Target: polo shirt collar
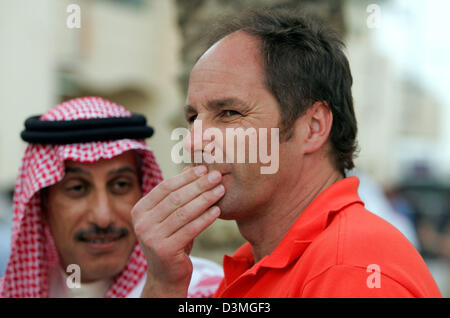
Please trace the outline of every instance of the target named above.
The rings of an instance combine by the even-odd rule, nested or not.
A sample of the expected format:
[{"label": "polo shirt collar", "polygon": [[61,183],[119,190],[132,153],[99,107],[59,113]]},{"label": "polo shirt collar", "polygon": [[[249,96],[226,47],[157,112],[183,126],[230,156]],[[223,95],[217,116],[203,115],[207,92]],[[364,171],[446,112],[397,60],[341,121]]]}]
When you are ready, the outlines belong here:
[{"label": "polo shirt collar", "polygon": [[236,252],[233,256],[224,256],[224,264],[225,277],[234,278],[248,269],[248,274],[256,274],[260,268],[284,268],[292,262],[300,257],[312,241],[328,226],[330,217],[335,215],[347,206],[357,203],[364,205],[358,194],[359,179],[356,177],[349,177],[341,180],[332,185],[316,197],[302,213],[294,223],[291,228],[273,252],[253,266],[253,256],[250,244],[246,243],[240,248]]}]

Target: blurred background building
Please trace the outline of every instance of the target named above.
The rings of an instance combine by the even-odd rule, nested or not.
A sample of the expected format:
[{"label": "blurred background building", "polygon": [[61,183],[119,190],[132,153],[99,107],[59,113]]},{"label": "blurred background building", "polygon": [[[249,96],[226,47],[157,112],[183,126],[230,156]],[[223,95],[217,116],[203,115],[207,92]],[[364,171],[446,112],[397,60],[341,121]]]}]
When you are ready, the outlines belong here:
[{"label": "blurred background building", "polygon": [[[445,16],[450,8],[448,1],[400,0],[382,1],[352,0],[222,0],[0,0],[0,276],[6,265],[11,214],[11,194],[25,145],[19,137],[25,119],[31,115],[42,113],[57,103],[77,96],[98,95],[122,104],[133,111],[145,114],[156,133],[147,143],[154,149],[165,178],[177,174],[182,168],[171,161],[170,152],[176,141],[170,141],[172,129],[185,125],[182,113],[189,71],[206,46],[205,33],[219,15],[237,13],[248,7],[277,6],[318,15],[343,35],[354,79],[353,93],[359,128],[360,151],[356,170],[350,173],[361,176],[361,195],[367,202],[367,206],[399,228],[424,256],[444,295],[450,296],[450,104],[449,94],[450,42],[446,40],[450,22]],[[207,257],[220,263],[223,253],[230,253],[243,242],[233,222],[219,221],[197,239],[193,253]],[[79,8],[79,27],[74,23]]]}]

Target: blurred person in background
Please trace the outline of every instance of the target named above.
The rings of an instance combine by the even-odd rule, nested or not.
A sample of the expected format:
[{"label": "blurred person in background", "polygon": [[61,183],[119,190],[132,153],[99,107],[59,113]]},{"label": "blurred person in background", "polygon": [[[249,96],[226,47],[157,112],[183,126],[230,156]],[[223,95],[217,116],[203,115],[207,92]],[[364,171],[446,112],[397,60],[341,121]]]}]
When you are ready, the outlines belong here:
[{"label": "blurred person in background", "polygon": [[423,162],[417,162],[406,174],[404,178],[388,191],[387,194],[393,206],[400,214],[405,216],[412,220],[415,226],[418,240],[418,249],[427,264],[441,291],[445,297],[449,297],[450,289],[450,274],[448,241],[450,226],[450,202],[449,198],[450,188],[445,179],[441,179],[432,172],[432,167]]},{"label": "blurred person in background", "polygon": [[[284,12],[267,10],[252,12],[237,19],[224,20],[214,44],[201,56],[191,72],[185,114],[191,127],[201,120],[203,129],[214,128],[224,131],[229,128],[280,128],[279,169],[275,174],[261,174],[262,162],[254,164],[216,163],[195,166],[159,184],[134,207],[132,212],[134,227],[147,259],[149,270],[142,297],[187,297],[192,267],[187,251],[193,239],[217,219],[235,220],[242,235],[248,241],[231,256],[225,256],[223,264],[225,275],[215,297],[441,297],[439,290],[419,253],[409,241],[392,225],[366,210],[358,194],[358,177],[345,177],[345,170],[353,168],[357,129],[351,94],[352,79],[347,59],[343,53],[341,41],[328,29],[313,22]],[[223,152],[223,157],[228,159],[222,141],[203,140],[196,144],[191,135],[185,140],[191,154]]]},{"label": "blurred person in background", "polygon": [[[153,135],[153,129],[147,126],[144,117],[130,112],[122,106],[98,97],[86,97],[69,100],[58,105],[41,116],[32,117],[25,122],[26,130],[22,132],[22,138],[30,143],[25,151],[15,189],[11,252],[5,274],[0,281],[0,297],[139,297],[145,281],[147,266],[144,256],[133,231],[130,212],[137,201],[162,181],[162,175],[153,153],[146,145],[144,139]],[[193,297],[206,297],[211,296],[222,276],[221,268],[213,262],[192,257],[194,268],[189,295]]]},{"label": "blurred person in background", "polygon": [[360,179],[360,184],[358,189],[358,193],[361,199],[364,203],[366,209],[379,216],[387,221],[398,229],[413,245],[418,250],[420,247],[413,221],[404,214],[397,211],[391,204],[384,192],[383,188],[372,179],[370,175],[358,169],[354,169],[348,172],[347,171],[347,176],[356,176]]}]

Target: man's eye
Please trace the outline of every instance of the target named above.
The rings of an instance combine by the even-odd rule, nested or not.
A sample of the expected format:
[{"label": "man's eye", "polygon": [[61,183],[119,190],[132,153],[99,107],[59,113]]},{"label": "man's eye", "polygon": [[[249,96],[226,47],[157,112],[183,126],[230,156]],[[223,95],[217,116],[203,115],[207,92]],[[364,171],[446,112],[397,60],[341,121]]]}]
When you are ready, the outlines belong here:
[{"label": "man's eye", "polygon": [[67,187],[67,190],[70,192],[78,193],[83,191],[85,188],[82,184],[78,184],[76,185],[75,185]]},{"label": "man's eye", "polygon": [[119,194],[121,193],[125,193],[132,187],[132,183],[128,181],[117,181],[112,184],[113,190],[115,192]]},{"label": "man's eye", "polygon": [[193,115],[187,116],[187,121],[188,123],[192,123],[196,120],[197,116],[197,114]]},{"label": "man's eye", "polygon": [[238,115],[242,115],[238,112],[233,110],[224,110],[222,113],[223,117],[230,117]]},{"label": "man's eye", "polygon": [[120,182],[116,182],[115,186],[120,189],[125,188],[129,186],[129,183],[128,182],[118,181]]}]

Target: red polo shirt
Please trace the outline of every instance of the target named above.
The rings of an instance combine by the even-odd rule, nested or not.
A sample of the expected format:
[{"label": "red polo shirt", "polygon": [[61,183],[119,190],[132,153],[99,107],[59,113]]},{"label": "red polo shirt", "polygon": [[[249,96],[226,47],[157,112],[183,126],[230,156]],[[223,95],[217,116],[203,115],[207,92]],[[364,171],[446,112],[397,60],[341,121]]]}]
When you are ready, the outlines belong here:
[{"label": "red polo shirt", "polygon": [[254,264],[251,247],[248,242],[238,249],[232,257],[225,256],[223,262],[225,276],[215,296],[220,297],[246,297],[250,298],[265,297],[442,297],[437,286],[421,256],[409,241],[394,227],[382,219],[366,210],[357,193],[359,182],[358,177],[348,177],[334,184],[319,195],[302,213],[277,247],[271,254]]}]

